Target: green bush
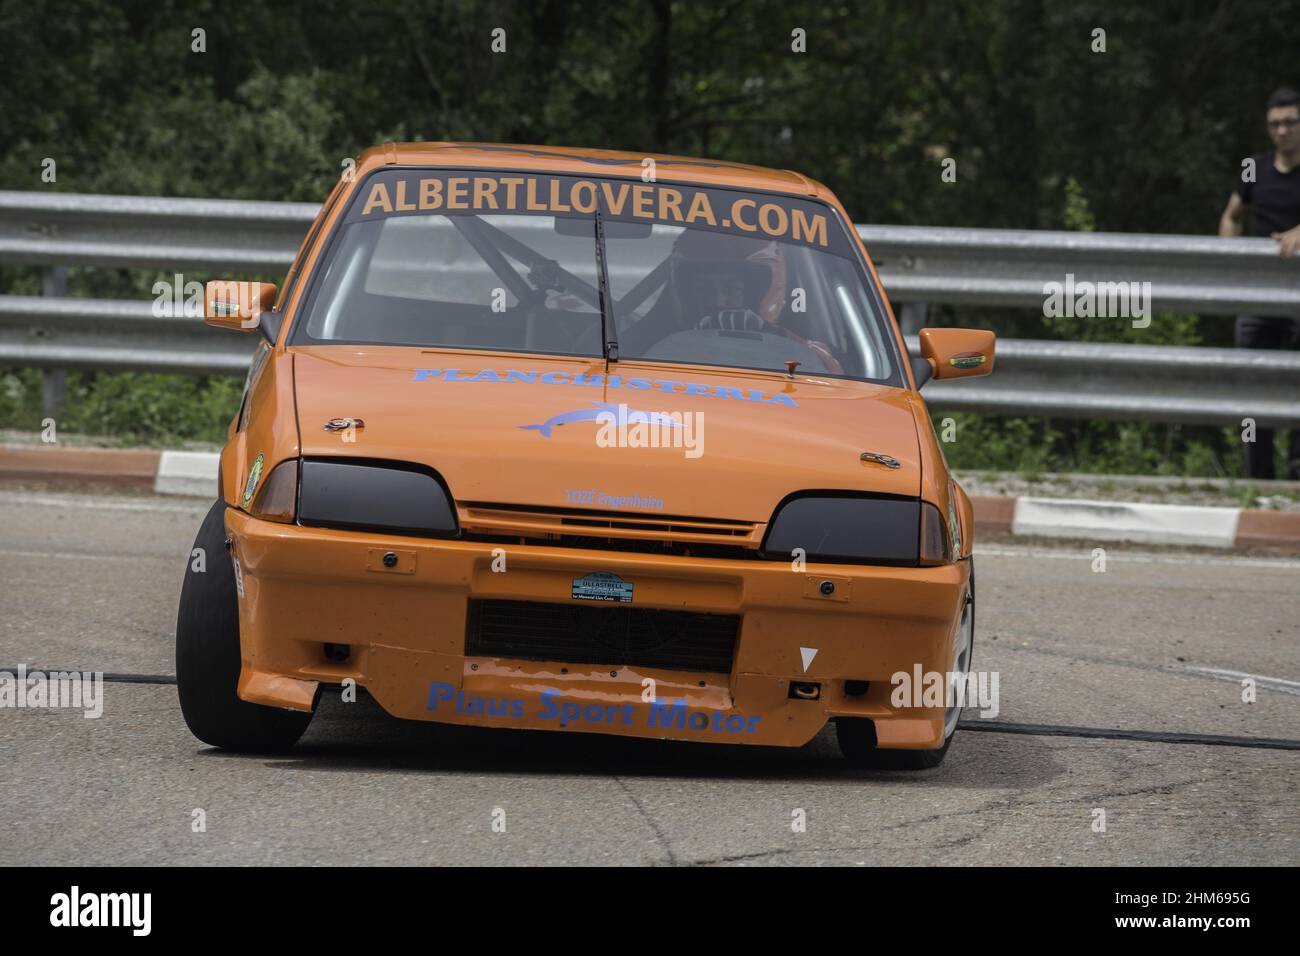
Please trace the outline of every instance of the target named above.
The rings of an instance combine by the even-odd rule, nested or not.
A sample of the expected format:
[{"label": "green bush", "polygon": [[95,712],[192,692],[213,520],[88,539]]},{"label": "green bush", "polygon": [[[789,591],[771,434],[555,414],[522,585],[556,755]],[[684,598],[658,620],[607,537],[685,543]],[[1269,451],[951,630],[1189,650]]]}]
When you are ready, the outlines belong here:
[{"label": "green bush", "polygon": [[[242,386],[238,379],[223,376],[193,377],[152,373],[68,373],[65,407],[57,419],[61,432],[110,437],[131,444],[174,445],[190,441],[223,442],[230,419],[238,409]],[[41,419],[41,373],[35,369],[0,371],[0,427],[28,430],[38,430]]]},{"label": "green bush", "polygon": [[37,430],[40,425],[41,372],[34,369],[0,369],[0,427],[32,431]]},{"label": "green bush", "polygon": [[[1061,420],[940,411],[932,412],[932,420],[949,464],[956,469],[1014,471],[1030,476],[1048,472],[1205,477],[1239,477],[1244,472],[1240,436],[1234,428],[1120,422]],[[1285,438],[1278,434],[1276,467],[1279,476],[1285,475]]]}]

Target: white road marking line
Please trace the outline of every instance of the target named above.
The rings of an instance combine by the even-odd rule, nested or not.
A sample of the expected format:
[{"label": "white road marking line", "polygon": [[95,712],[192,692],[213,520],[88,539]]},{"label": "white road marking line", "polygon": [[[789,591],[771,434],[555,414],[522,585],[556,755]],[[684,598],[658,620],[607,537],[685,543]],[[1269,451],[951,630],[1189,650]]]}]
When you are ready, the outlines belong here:
[{"label": "white road marking line", "polygon": [[[1300,571],[1300,561],[1282,558],[1274,559],[1239,556],[1181,555],[1163,555],[1148,553],[1130,553],[1111,546],[1106,554],[1110,564],[1135,563],[1275,568]],[[976,546],[974,554],[998,557],[1065,559],[1089,563],[1092,559],[1091,551],[1067,551],[1038,549],[1031,546],[1020,548],[1001,546]]]},{"label": "white road marking line", "polygon": [[53,552],[29,551],[0,548],[0,555],[29,558],[60,559],[116,560],[121,561],[145,557],[141,555],[99,554],[63,552]]},{"label": "white road marking line", "polygon": [[9,492],[0,494],[0,506],[11,504],[24,506],[150,512],[200,513],[211,507],[211,502],[199,501],[189,504],[184,504],[169,502],[116,500],[110,497],[82,496],[55,496]]},{"label": "white road marking line", "polygon": [[1284,679],[1219,668],[1188,667],[1187,670],[1208,676],[1237,683],[1244,679],[1253,679],[1257,687],[1300,696],[1300,683]]}]

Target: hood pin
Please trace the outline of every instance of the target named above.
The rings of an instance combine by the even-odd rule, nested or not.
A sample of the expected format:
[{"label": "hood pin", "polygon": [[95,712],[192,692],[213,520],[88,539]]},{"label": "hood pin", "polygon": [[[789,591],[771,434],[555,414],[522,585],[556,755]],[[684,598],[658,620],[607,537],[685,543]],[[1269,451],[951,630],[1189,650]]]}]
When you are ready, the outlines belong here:
[{"label": "hood pin", "polygon": [[896,459],[890,456],[879,453],[871,452],[863,452],[860,456],[860,460],[870,462],[881,464],[891,469],[897,469],[901,467],[900,462]]},{"label": "hood pin", "polygon": [[344,417],[340,418],[334,418],[325,423],[323,427],[325,431],[334,432],[341,431],[351,427],[360,428],[364,427],[364,421],[360,419]]}]

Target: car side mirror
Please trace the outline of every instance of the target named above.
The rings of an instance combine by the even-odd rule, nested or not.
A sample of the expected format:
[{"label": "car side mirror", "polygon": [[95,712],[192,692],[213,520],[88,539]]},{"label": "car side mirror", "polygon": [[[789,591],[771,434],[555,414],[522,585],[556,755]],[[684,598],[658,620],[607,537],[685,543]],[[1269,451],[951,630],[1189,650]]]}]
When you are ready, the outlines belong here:
[{"label": "car side mirror", "polygon": [[918,387],[928,377],[939,379],[955,379],[991,374],[995,360],[995,335],[992,331],[960,328],[924,328],[919,331],[920,359],[913,367],[915,373],[921,363],[928,367],[930,376],[917,375]]},{"label": "car side mirror", "polygon": [[279,330],[279,316],[272,310],[278,289],[274,283],[225,280],[213,280],[205,285],[204,323],[219,328],[243,331],[257,330],[273,345]]}]

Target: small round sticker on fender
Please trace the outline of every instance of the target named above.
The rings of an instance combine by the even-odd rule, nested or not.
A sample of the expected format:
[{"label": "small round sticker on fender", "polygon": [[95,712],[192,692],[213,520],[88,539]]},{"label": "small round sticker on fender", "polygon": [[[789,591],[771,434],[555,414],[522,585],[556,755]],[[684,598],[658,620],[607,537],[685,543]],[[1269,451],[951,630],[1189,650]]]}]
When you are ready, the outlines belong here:
[{"label": "small round sticker on fender", "polygon": [[259,453],[250,469],[244,490],[242,502],[243,507],[247,508],[250,503],[260,478],[264,464],[264,453]]}]

